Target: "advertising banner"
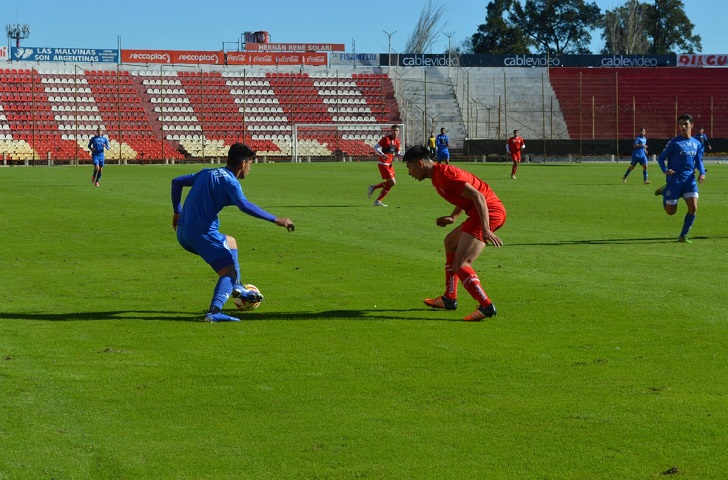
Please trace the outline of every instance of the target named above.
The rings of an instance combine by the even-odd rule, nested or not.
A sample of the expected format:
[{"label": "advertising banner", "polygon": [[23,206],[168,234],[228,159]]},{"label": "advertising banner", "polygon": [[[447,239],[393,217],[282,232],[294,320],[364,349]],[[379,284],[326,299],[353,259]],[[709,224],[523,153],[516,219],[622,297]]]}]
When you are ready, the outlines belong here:
[{"label": "advertising banner", "polygon": [[0,48],[0,61],[4,60],[8,60],[8,47],[4,46],[3,46],[1,47]]},{"label": "advertising banner", "polygon": [[266,65],[270,66],[283,65],[310,65],[323,66],[327,65],[327,54],[314,52],[296,53],[258,52],[228,52],[226,56],[228,65]]},{"label": "advertising banner", "polygon": [[728,67],[728,55],[700,54],[679,54],[677,64],[678,66],[697,67]]},{"label": "advertising banner", "polygon": [[246,43],[245,46],[246,51],[277,52],[324,52],[345,51],[345,44],[309,43]]},{"label": "advertising banner", "polygon": [[168,50],[127,50],[125,49],[121,51],[122,63],[136,63],[173,64],[205,64],[220,65],[224,64],[224,56],[222,51],[190,51]]},{"label": "advertising banner", "polygon": [[[525,54],[503,55],[490,55],[468,54],[459,55],[437,54],[392,54],[392,64],[407,67],[521,67],[643,67],[676,66],[676,56],[671,54],[665,55],[566,55],[554,56]],[[385,66],[389,65],[389,54],[380,54],[380,65]]]},{"label": "advertising banner", "polygon": [[119,51],[115,49],[93,49],[71,48],[29,47],[11,47],[11,60],[18,61],[45,62],[101,63],[118,63],[119,59]]},{"label": "advertising banner", "polygon": [[364,53],[357,54],[351,53],[330,53],[331,61],[331,65],[347,65],[380,66],[380,54]]}]

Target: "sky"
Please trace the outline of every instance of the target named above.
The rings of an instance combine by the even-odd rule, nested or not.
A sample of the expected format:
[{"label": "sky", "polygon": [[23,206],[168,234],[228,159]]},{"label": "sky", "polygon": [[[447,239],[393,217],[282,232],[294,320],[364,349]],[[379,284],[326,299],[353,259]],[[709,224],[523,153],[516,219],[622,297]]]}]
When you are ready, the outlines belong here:
[{"label": "sky", "polygon": [[[34,47],[117,49],[120,44],[122,49],[212,50],[235,50],[243,32],[252,31],[268,31],[274,43],[321,43],[344,44],[347,52],[364,53],[387,53],[390,47],[392,52],[402,53],[409,37],[414,30],[425,1],[402,0],[363,4],[329,0],[295,1],[289,0],[265,1],[149,1],[129,0],[113,3],[67,0],[4,0],[0,20],[5,24],[29,24],[31,28],[30,38],[21,42],[24,47]],[[432,0],[433,5],[446,7],[440,24],[441,32],[432,43],[431,53],[443,53],[449,45],[458,46],[475,33],[479,25],[485,22],[485,8],[490,0],[459,0],[451,2]],[[702,54],[727,54],[725,20],[728,16],[728,2],[713,0],[683,0],[688,17],[695,26],[693,33],[702,36]],[[597,5],[604,11],[623,5],[625,0],[596,0]],[[593,35],[592,50],[596,54],[603,45],[598,33]]]}]

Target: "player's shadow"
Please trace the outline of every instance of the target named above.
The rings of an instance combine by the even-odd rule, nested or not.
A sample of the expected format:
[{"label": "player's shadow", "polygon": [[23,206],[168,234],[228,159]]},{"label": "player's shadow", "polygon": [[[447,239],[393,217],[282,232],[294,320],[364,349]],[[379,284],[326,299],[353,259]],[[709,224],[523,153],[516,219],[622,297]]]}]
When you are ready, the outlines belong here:
[{"label": "player's shadow", "polygon": [[79,312],[51,313],[31,313],[9,312],[0,312],[0,319],[15,320],[25,320],[48,321],[56,322],[63,321],[95,321],[122,320],[149,320],[172,321],[199,321],[205,313],[191,312],[147,311],[116,310],[118,311],[101,311]]},{"label": "player's shadow", "polygon": [[[460,319],[457,314],[455,318],[437,317],[438,312],[441,316],[443,312],[425,308],[411,308],[409,309],[376,309],[368,310],[346,309],[304,312],[280,312],[258,311],[240,312],[238,316],[244,320],[279,321],[324,320],[344,319],[365,321],[370,320],[389,320],[420,321],[441,320],[446,321]],[[229,313],[235,314],[234,311]]]},{"label": "player's shadow", "polygon": [[359,204],[345,205],[341,204],[335,205],[305,205],[301,204],[293,205],[268,205],[269,209],[279,208],[283,209],[290,208],[306,208],[304,209],[313,208],[345,208],[370,207],[372,206],[368,203],[364,204]]},{"label": "player's shadow", "polygon": [[[245,321],[320,321],[340,319],[357,320],[403,320],[407,321],[430,320],[458,320],[460,319],[439,317],[435,314],[443,312],[432,311],[422,308],[410,309],[375,309],[371,310],[351,309],[343,309],[303,312],[274,312],[263,309],[259,311],[240,312],[233,309],[227,309],[226,312]],[[117,310],[113,311],[51,313],[32,313],[0,312],[0,320],[23,320],[56,322],[71,321],[173,321],[204,322],[204,312],[136,311]],[[413,315],[414,312],[421,312],[421,315]]]},{"label": "player's shadow", "polygon": [[[624,244],[628,245],[633,244],[650,244],[677,243],[675,237],[634,238],[597,239],[565,240],[550,242],[539,242],[509,243],[507,246],[511,247],[516,246],[553,246],[576,245],[611,245]],[[690,240],[724,239],[728,237],[702,236],[690,236]]]}]

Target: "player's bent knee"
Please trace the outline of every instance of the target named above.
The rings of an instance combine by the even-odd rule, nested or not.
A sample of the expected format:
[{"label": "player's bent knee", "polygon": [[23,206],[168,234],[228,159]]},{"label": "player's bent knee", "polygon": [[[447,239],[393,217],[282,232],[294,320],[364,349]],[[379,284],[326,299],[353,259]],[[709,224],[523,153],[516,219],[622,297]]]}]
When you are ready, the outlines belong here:
[{"label": "player's bent knee", "polygon": [[237,243],[235,238],[231,236],[226,234],[226,241],[230,249],[234,250],[238,248]]}]

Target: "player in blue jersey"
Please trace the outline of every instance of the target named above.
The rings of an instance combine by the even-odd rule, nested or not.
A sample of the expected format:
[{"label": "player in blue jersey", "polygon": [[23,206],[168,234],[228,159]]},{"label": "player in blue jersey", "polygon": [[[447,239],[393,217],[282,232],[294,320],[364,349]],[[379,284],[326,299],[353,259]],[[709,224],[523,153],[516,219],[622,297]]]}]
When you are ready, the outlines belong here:
[{"label": "player in blue jersey", "polygon": [[701,127],[699,129],[699,133],[695,135],[695,138],[702,144],[704,151],[704,153],[708,151],[712,150],[712,146],[710,144],[707,134],[704,133],[704,129],[705,128]]},{"label": "player in blue jersey", "polygon": [[[204,169],[197,173],[180,176],[173,179],[171,186],[171,195],[174,214],[172,224],[177,233],[178,240],[181,246],[190,252],[199,255],[218,273],[219,277],[208,312],[204,319],[209,322],[232,321],[240,320],[221,312],[223,306],[230,296],[241,297],[250,303],[262,301],[263,297],[257,292],[245,289],[242,285],[238,257],[238,247],[235,238],[220,232],[218,214],[225,206],[235,205],[243,212],[254,217],[269,221],[294,232],[294,224],[290,219],[274,216],[246,199],[238,179],[243,179],[249,174],[252,162],[256,153],[244,144],[236,143],[229,148],[227,164],[224,168]],[[182,207],[181,202],[182,190],[186,186],[191,188]]]},{"label": "player in blue jersey", "polygon": [[667,181],[666,185],[656,190],[655,195],[663,195],[663,203],[665,211],[668,215],[674,215],[677,211],[678,199],[683,198],[688,208],[678,240],[679,242],[692,243],[687,236],[694,222],[698,204],[698,188],[695,176],[695,169],[699,172],[697,182],[702,183],[705,179],[705,171],[703,163],[703,148],[700,142],[692,137],[693,119],[691,115],[685,114],[678,117],[677,123],[680,135],[670,140],[657,160],[661,170],[665,173]]},{"label": "player in blue jersey", "polygon": [[92,176],[92,184],[99,187],[99,182],[105,162],[105,158],[104,149],[110,150],[110,146],[107,138],[102,135],[101,127],[97,127],[96,131],[96,135],[90,138],[87,148],[91,151],[92,161],[94,168],[94,172]]},{"label": "player in blue jersey", "polygon": [[647,154],[647,140],[645,136],[645,129],[641,128],[638,133],[638,134],[633,143],[633,149],[631,162],[623,177],[623,182],[626,182],[628,176],[638,163],[641,165],[643,170],[643,183],[647,185],[651,183],[648,177],[647,165],[648,161]]},{"label": "player in blue jersey", "polygon": [[437,163],[442,163],[444,160],[444,163],[449,164],[450,155],[449,150],[449,137],[445,133],[445,128],[441,128],[440,133],[435,140],[437,151]]}]

